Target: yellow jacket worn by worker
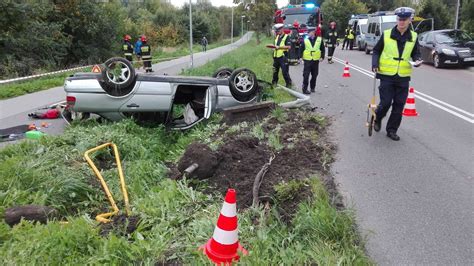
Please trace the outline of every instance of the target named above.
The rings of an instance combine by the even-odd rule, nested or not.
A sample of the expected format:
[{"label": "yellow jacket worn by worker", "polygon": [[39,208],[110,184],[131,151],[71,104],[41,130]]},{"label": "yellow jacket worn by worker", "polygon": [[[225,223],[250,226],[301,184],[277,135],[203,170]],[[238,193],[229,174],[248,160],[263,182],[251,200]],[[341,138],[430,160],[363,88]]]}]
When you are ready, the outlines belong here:
[{"label": "yellow jacket worn by worker", "polygon": [[411,57],[412,52],[414,48],[417,37],[417,32],[411,31],[412,36],[411,40],[406,42],[401,58],[399,58],[399,53],[397,43],[397,41],[391,38],[391,33],[392,29],[387,29],[389,30],[384,31],[384,48],[381,54],[379,64],[379,73],[385,75],[389,76],[393,76],[397,74],[401,77],[407,77],[411,76],[412,71],[412,67],[409,61]]},{"label": "yellow jacket worn by worker", "polygon": [[[279,36],[278,34],[276,38],[275,40],[274,43],[275,46],[285,46],[286,41],[288,37],[288,36],[286,33],[282,38],[280,42],[278,42]],[[285,55],[284,53],[288,51],[288,49],[275,49],[273,56],[275,58],[279,58]]]},{"label": "yellow jacket worn by worker", "polygon": [[304,42],[305,46],[305,49],[302,56],[303,60],[307,60],[307,61],[311,60],[316,61],[320,59],[321,57],[321,52],[320,47],[322,42],[322,38],[321,37],[317,37],[314,46],[313,46],[308,38],[305,38]]},{"label": "yellow jacket worn by worker", "polygon": [[353,40],[355,38],[354,33],[355,32],[351,29],[349,29],[349,33],[348,33],[347,37],[349,40]]}]

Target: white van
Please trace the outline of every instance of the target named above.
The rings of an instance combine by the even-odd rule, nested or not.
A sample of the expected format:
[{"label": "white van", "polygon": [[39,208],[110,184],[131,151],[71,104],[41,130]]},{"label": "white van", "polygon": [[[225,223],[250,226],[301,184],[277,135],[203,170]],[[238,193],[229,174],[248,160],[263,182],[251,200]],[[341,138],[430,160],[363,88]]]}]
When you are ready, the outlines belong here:
[{"label": "white van", "polygon": [[367,18],[365,19],[359,19],[357,24],[356,25],[355,34],[356,32],[356,43],[355,43],[358,48],[359,51],[361,51],[365,50],[366,45],[365,38],[365,34],[367,33],[368,25],[368,20]]},{"label": "white van", "polygon": [[369,15],[368,22],[367,20],[368,26],[367,32],[365,35],[365,53],[369,55],[380,38],[381,35],[385,30],[393,28],[397,23],[397,16],[393,14],[393,12],[379,12]]}]

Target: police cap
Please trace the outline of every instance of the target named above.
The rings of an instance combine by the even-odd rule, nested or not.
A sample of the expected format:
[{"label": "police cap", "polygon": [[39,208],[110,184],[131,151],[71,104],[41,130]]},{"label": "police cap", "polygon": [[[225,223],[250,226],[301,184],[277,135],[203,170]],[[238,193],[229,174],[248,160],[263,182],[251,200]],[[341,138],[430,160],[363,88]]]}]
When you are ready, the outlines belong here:
[{"label": "police cap", "polygon": [[415,13],[415,10],[409,7],[400,7],[395,10],[395,15],[396,15],[400,18],[413,18]]}]

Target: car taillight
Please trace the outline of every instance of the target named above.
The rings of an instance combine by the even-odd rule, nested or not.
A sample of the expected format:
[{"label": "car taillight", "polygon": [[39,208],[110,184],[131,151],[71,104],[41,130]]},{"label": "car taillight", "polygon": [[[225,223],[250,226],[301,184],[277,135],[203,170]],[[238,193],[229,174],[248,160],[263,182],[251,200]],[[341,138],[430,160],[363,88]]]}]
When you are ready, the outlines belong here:
[{"label": "car taillight", "polygon": [[76,101],[76,98],[73,96],[67,96],[66,99],[67,106],[74,106]]}]

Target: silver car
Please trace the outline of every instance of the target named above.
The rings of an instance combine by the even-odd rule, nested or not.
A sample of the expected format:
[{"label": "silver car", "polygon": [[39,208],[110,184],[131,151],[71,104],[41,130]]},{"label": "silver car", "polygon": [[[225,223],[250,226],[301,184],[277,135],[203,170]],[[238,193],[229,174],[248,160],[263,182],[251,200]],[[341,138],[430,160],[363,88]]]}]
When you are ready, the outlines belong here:
[{"label": "silver car", "polygon": [[[163,123],[175,129],[186,129],[191,127],[203,120],[209,118],[214,111],[220,111],[229,107],[256,102],[260,97],[261,88],[255,74],[251,70],[243,68],[234,70],[227,68],[221,68],[211,77],[170,76],[140,73],[136,73],[134,68],[125,58],[111,58],[101,65],[102,73],[78,73],[65,79],[64,87],[66,94],[67,105],[64,116],[67,120],[72,120],[75,114],[82,114],[85,119],[91,112],[112,121],[117,121],[130,116],[140,122]],[[183,117],[176,117],[177,109],[183,110]],[[193,120],[186,119],[186,115],[192,112]]]}]

